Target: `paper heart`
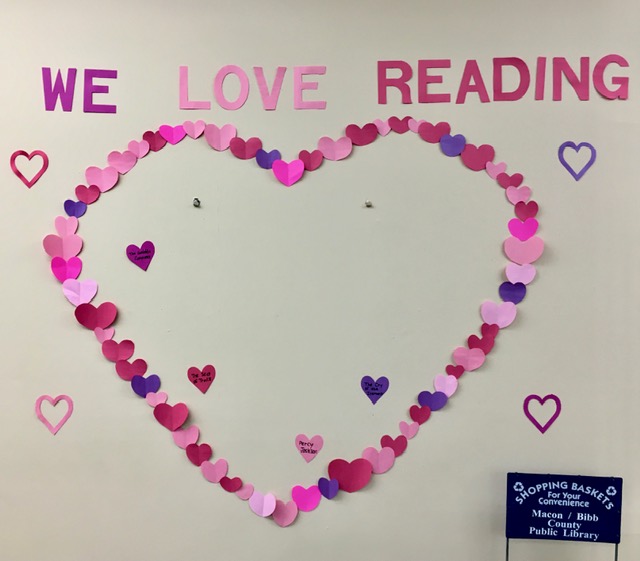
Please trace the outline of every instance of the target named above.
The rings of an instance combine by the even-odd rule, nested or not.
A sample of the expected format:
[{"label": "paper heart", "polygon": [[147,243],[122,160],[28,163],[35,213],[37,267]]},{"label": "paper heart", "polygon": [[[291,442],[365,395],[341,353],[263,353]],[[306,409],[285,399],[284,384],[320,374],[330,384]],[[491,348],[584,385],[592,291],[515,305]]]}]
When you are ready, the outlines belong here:
[{"label": "paper heart", "polygon": [[209,388],[215,379],[216,375],[216,371],[214,365],[207,365],[201,370],[196,367],[190,367],[188,370],[187,375],[190,382],[204,394]]},{"label": "paper heart", "polygon": [[214,483],[218,483],[222,478],[226,476],[228,469],[228,462],[224,459],[220,459],[213,463],[209,461],[205,461],[201,464],[200,468],[203,475],[207,481]]},{"label": "paper heart", "polygon": [[411,118],[410,118],[408,122],[409,126],[409,130],[417,134],[419,131],[420,126],[424,123],[426,123],[426,121],[422,120],[418,120]]},{"label": "paper heart", "polygon": [[315,459],[323,447],[324,442],[322,436],[316,435],[310,438],[303,434],[298,434],[295,438],[295,443],[298,450],[304,460],[308,463]]},{"label": "paper heart", "polygon": [[85,176],[88,184],[97,186],[102,193],[110,190],[117,184],[119,177],[118,171],[113,167],[109,166],[103,169],[93,166],[90,167],[85,170]]},{"label": "paper heart", "polygon": [[[13,173],[24,183],[27,188],[31,188],[42,176],[48,168],[49,164],[49,160],[46,153],[40,150],[35,150],[29,153],[23,150],[18,150],[13,153],[10,158],[10,166]],[[36,171],[36,172],[31,179],[26,178],[17,166],[17,158],[25,156],[29,162],[34,157],[38,157],[42,159],[42,163],[40,169]]]},{"label": "paper heart", "polygon": [[272,169],[274,176],[284,185],[288,187],[293,185],[302,178],[305,168],[303,161],[298,159],[291,162],[287,162],[282,160],[277,160],[273,162]]},{"label": "paper heart", "polygon": [[442,137],[450,134],[451,129],[449,123],[444,122],[440,122],[435,125],[428,122],[423,122],[418,129],[418,133],[421,138],[427,142],[432,143],[439,143]]},{"label": "paper heart", "polygon": [[345,132],[346,136],[350,139],[353,144],[359,146],[365,146],[375,141],[378,136],[378,129],[374,123],[369,123],[361,127],[355,124],[347,125]]},{"label": "paper heart", "polygon": [[207,142],[214,150],[223,151],[229,148],[230,142],[236,135],[236,128],[232,125],[228,124],[220,128],[213,124],[205,125],[204,135]]},{"label": "paper heart", "polygon": [[512,175],[507,174],[506,172],[502,172],[497,175],[496,179],[499,185],[506,189],[510,186],[519,187],[522,183],[524,179],[523,175],[519,173],[516,173]]},{"label": "paper heart", "polygon": [[[73,401],[68,395],[59,395],[54,398],[48,395],[42,395],[36,400],[35,407],[36,416],[47,428],[54,436],[68,420],[73,412]],[[51,424],[42,411],[42,403],[46,401],[54,407],[61,401],[65,402],[67,406],[67,410],[62,418],[55,426]]]},{"label": "paper heart", "polygon": [[511,302],[505,302],[498,304],[491,301],[485,301],[481,306],[481,316],[484,321],[489,324],[497,324],[501,329],[510,325],[515,319],[517,312],[517,306]]},{"label": "paper heart", "polygon": [[321,494],[317,485],[313,485],[307,488],[298,485],[293,487],[291,493],[293,501],[296,503],[299,511],[309,512],[315,509],[321,501]]},{"label": "paper heart", "polygon": [[408,444],[408,440],[406,436],[402,435],[395,438],[395,439],[388,435],[384,435],[380,440],[380,444],[381,448],[391,448],[394,452],[396,458],[403,454],[406,449]]},{"label": "paper heart", "polygon": [[226,491],[230,493],[235,493],[241,489],[243,485],[242,480],[238,477],[229,478],[228,476],[224,476],[219,482],[222,488]]},{"label": "paper heart", "polygon": [[276,500],[276,506],[272,514],[274,521],[281,527],[286,527],[292,524],[296,519],[298,512],[298,507],[294,501],[284,502],[280,500]]},{"label": "paper heart", "polygon": [[96,281],[90,280],[79,281],[74,279],[66,279],[62,284],[64,294],[68,301],[75,306],[91,302],[97,293],[98,285]]},{"label": "paper heart", "polygon": [[474,171],[480,171],[486,168],[487,164],[492,161],[495,156],[495,151],[492,145],[482,145],[478,147],[470,143],[467,143],[461,153],[460,156],[464,164],[470,169]]},{"label": "paper heart", "polygon": [[323,496],[329,500],[333,499],[339,491],[339,483],[336,479],[332,479],[320,478],[318,482],[318,487],[320,492]]},{"label": "paper heart", "polygon": [[305,150],[299,152],[298,158],[304,163],[305,170],[309,171],[313,171],[319,168],[324,160],[324,156],[320,150],[315,150],[311,152]]},{"label": "paper heart", "polygon": [[149,393],[153,393],[155,395],[161,384],[160,378],[157,375],[153,374],[145,378],[144,376],[136,375],[131,380],[131,385],[133,392],[144,399]]},{"label": "paper heart", "polygon": [[393,131],[399,134],[403,134],[409,131],[409,123],[412,117],[407,116],[401,119],[397,117],[393,116],[388,119],[389,125]]},{"label": "paper heart", "polygon": [[112,328],[105,329],[98,327],[94,329],[94,333],[98,341],[102,344],[104,341],[112,339],[116,331]]},{"label": "paper heart", "polygon": [[249,483],[245,483],[235,494],[242,500],[248,500],[252,495],[254,491],[254,487],[253,485]]},{"label": "paper heart", "polygon": [[526,286],[522,283],[515,283],[505,282],[500,285],[499,289],[499,293],[500,297],[503,301],[515,304],[519,304],[524,298],[526,294]]},{"label": "paper heart", "polygon": [[422,391],[418,396],[418,401],[421,406],[427,406],[433,411],[437,411],[443,408],[446,404],[448,400],[448,397],[445,393],[437,391],[433,393],[428,391]]},{"label": "paper heart", "polygon": [[189,443],[185,448],[186,454],[189,460],[195,465],[199,467],[204,462],[210,460],[212,455],[212,451],[211,447],[207,443],[199,445],[195,443]]},{"label": "paper heart", "polygon": [[447,397],[451,397],[456,391],[458,386],[458,380],[455,376],[449,375],[437,374],[434,379],[434,389],[438,392],[444,393]]},{"label": "paper heart", "polygon": [[163,148],[167,142],[165,138],[161,135],[159,131],[146,131],[143,135],[143,140],[147,142],[149,147],[149,150],[153,152],[157,152]]},{"label": "paper heart", "polygon": [[145,397],[146,402],[151,406],[154,407],[159,404],[164,403],[168,400],[168,395],[164,392],[149,392]]},{"label": "paper heart", "polygon": [[119,360],[126,360],[132,357],[135,351],[135,344],[130,340],[124,340],[119,343],[113,340],[108,340],[102,343],[102,353],[108,361],[115,362]]},{"label": "paper heart", "polygon": [[[583,142],[576,144],[570,140],[560,145],[558,152],[558,157],[561,163],[576,181],[579,181],[595,162],[597,153],[593,145],[587,142]],[[577,155],[585,147],[588,154],[588,159],[580,169],[576,170],[565,158],[565,153],[568,148],[572,149]]]},{"label": "paper heart", "polygon": [[[561,402],[558,396],[554,394],[549,394],[542,398],[534,393],[525,398],[523,404],[523,408],[525,415],[541,433],[545,433],[555,421],[561,413]],[[543,424],[530,412],[530,402],[536,400],[542,408],[547,401],[551,401],[555,404],[555,409],[549,417],[547,421]]]},{"label": "paper heart", "polygon": [[405,421],[399,421],[399,429],[402,435],[403,435],[408,439],[412,439],[417,433],[419,429],[419,424],[416,422],[408,423]]},{"label": "paper heart", "polygon": [[185,131],[188,136],[194,139],[199,138],[203,133],[205,129],[206,124],[203,120],[199,120],[195,122],[189,121],[185,121],[182,125]]},{"label": "paper heart", "polygon": [[136,359],[131,364],[128,360],[122,359],[117,361],[116,362],[116,372],[120,378],[126,381],[131,381],[136,376],[143,376],[147,370],[147,363],[141,359]]},{"label": "paper heart", "polygon": [[83,185],[78,185],[75,190],[76,197],[81,201],[88,205],[93,203],[99,199],[100,195],[100,190],[97,186],[93,185],[87,187]]},{"label": "paper heart", "polygon": [[528,218],[524,221],[514,218],[509,221],[508,228],[510,233],[521,241],[525,241],[532,237],[537,232],[539,225],[538,221],[534,218]]},{"label": "paper heart", "polygon": [[77,257],[71,257],[70,259],[66,260],[61,257],[54,257],[51,262],[51,269],[55,277],[62,283],[68,279],[77,279],[82,269],[82,261]]},{"label": "paper heart", "polygon": [[159,127],[159,131],[160,135],[168,142],[173,145],[177,144],[179,142],[186,136],[186,131],[182,125],[174,126],[167,125],[163,125]]},{"label": "paper heart", "polygon": [[127,258],[134,264],[146,272],[155,254],[155,245],[150,241],[146,241],[139,247],[134,244],[130,244],[126,249]]},{"label": "paper heart", "polygon": [[457,365],[462,366],[467,371],[472,371],[478,369],[485,362],[485,355],[483,351],[479,349],[468,349],[464,347],[457,347],[453,353],[453,358]]},{"label": "paper heart", "polygon": [[335,141],[329,137],[322,137],[318,142],[318,148],[326,159],[334,161],[339,161],[349,156],[352,150],[352,141],[346,137],[342,137]]},{"label": "paper heart", "polygon": [[357,459],[350,462],[341,459],[337,459],[330,462],[328,469],[329,477],[338,481],[340,489],[350,493],[355,492],[365,487],[370,481],[373,470],[372,464],[365,459]]},{"label": "paper heart", "polygon": [[485,355],[489,354],[493,348],[494,344],[494,339],[490,337],[486,337],[480,338],[475,335],[471,335],[467,340],[467,345],[469,349],[473,349],[477,348],[483,351]]},{"label": "paper heart", "polygon": [[384,121],[379,119],[377,119],[373,121],[377,128],[380,135],[384,136],[388,135],[391,130],[391,128],[388,123],[388,121]]},{"label": "paper heart", "polygon": [[490,178],[495,180],[499,174],[504,173],[507,169],[506,163],[502,162],[495,164],[489,160],[486,165],[486,172]]},{"label": "paper heart", "polygon": [[259,516],[264,517],[268,517],[274,512],[276,505],[276,498],[272,493],[263,494],[255,490],[254,492],[249,500],[249,505],[252,511]]},{"label": "paper heart", "polygon": [[530,264],[519,265],[515,263],[511,263],[506,266],[505,271],[508,280],[513,283],[516,283],[520,282],[526,285],[532,282],[536,275],[536,270],[534,266]]},{"label": "paper heart", "polygon": [[442,151],[446,156],[453,157],[460,155],[464,149],[466,144],[466,140],[464,136],[460,134],[453,136],[447,134],[442,136],[439,142]]},{"label": "paper heart", "polygon": [[259,138],[255,137],[250,138],[246,141],[238,136],[230,139],[229,148],[233,155],[238,158],[244,160],[253,159],[262,147],[262,142]]},{"label": "paper heart", "polygon": [[99,327],[104,329],[108,327],[114,322],[117,315],[117,309],[114,304],[107,302],[96,307],[91,304],[81,304],[76,307],[75,312],[75,317],[79,323],[88,329],[93,330]]},{"label": "paper heart", "polygon": [[138,158],[134,152],[127,150],[123,152],[115,151],[110,152],[107,159],[109,166],[117,170],[118,173],[125,174],[135,166]]},{"label": "paper heart", "polygon": [[133,140],[128,143],[128,150],[134,154],[138,159],[142,158],[148,154],[150,149],[149,143],[145,140],[137,141]]},{"label": "paper heart", "polygon": [[[274,164],[277,160],[281,160],[281,153],[277,150],[273,150],[267,153],[264,149],[259,149],[256,154],[256,162],[261,168],[266,169],[272,169]],[[302,163],[302,169],[304,172],[304,163]],[[277,174],[273,174],[278,178]]]},{"label": "paper heart", "polygon": [[383,448],[379,451],[373,447],[368,447],[362,452],[362,457],[371,464],[373,473],[378,474],[386,473],[390,469],[392,468],[395,461],[395,451],[391,448]]},{"label": "paper heart", "polygon": [[66,200],[64,203],[64,209],[68,216],[78,218],[82,217],[86,212],[87,208],[86,204],[80,201]]},{"label": "paper heart", "polygon": [[174,406],[160,403],[154,409],[154,416],[159,423],[170,431],[174,432],[178,429],[185,423],[189,413],[187,406],[183,403],[179,403]]},{"label": "paper heart", "polygon": [[521,241],[513,236],[504,241],[504,252],[510,260],[518,264],[529,264],[538,260],[541,256],[544,250],[544,243],[542,239],[536,236],[533,236],[525,241]]},{"label": "paper heart", "polygon": [[389,381],[387,377],[383,376],[380,377],[376,380],[369,376],[364,376],[361,381],[361,387],[363,391],[371,401],[375,405],[380,398],[386,393],[389,387]]},{"label": "paper heart", "polygon": [[530,188],[526,186],[514,187],[515,186],[510,186],[506,188],[505,193],[507,198],[511,203],[515,205],[519,202],[527,202],[530,198],[532,193]]}]

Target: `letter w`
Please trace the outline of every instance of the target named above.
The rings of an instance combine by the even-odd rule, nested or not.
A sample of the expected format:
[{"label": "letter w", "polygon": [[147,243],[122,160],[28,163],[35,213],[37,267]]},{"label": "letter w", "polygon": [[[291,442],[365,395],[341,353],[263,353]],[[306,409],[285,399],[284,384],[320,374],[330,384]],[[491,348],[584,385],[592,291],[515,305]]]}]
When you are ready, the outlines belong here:
[{"label": "letter w", "polygon": [[57,100],[60,99],[60,103],[63,111],[68,112],[72,110],[77,68],[68,68],[67,73],[66,85],[64,82],[60,70],[58,70],[56,75],[55,84],[52,85],[51,68],[47,67],[42,67],[42,74],[45,111],[54,111],[56,106]]}]

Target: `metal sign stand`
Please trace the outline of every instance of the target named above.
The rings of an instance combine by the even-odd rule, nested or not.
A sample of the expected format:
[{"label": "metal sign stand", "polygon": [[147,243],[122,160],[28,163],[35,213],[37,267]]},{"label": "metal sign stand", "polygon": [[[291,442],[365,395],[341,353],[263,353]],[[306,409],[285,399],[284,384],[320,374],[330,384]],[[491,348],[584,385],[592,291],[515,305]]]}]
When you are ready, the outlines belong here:
[{"label": "metal sign stand", "polygon": [[[505,561],[509,561],[509,538],[506,538],[506,554]],[[619,544],[617,543],[613,545],[615,545],[614,554],[614,561],[618,561],[618,550]]]}]

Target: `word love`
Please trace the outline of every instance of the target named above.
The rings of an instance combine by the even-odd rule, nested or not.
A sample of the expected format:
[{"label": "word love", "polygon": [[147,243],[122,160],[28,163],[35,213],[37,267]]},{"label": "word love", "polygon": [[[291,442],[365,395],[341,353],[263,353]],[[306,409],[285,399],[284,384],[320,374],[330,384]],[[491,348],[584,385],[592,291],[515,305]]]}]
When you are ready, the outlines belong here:
[{"label": "word love", "polygon": [[[250,82],[248,75],[242,68],[236,65],[226,65],[217,72],[213,80],[213,95],[215,100],[220,107],[227,110],[237,110],[245,104],[249,96]],[[318,90],[318,81],[305,80],[305,76],[322,75],[326,74],[326,66],[293,66],[293,103],[294,109],[316,109],[325,110],[327,101],[303,99],[303,91],[308,90]],[[275,110],[277,106],[286,73],[287,67],[278,66],[273,81],[269,87],[263,67],[252,67],[264,110]],[[179,66],[179,108],[188,110],[197,109],[211,109],[211,102],[204,100],[191,100],[189,93],[189,66]],[[225,83],[228,79],[232,80],[237,88],[238,92],[234,99],[227,98]]]},{"label": "word love", "polygon": [[[605,75],[611,75],[610,65],[626,68],[630,65],[627,60],[618,54],[609,54],[599,59],[591,68],[590,57],[581,57],[578,65],[571,66],[565,57],[553,57],[549,65],[546,57],[537,57],[533,72],[524,60],[516,57],[494,58],[492,62],[493,69],[491,88],[493,101],[514,101],[522,99],[530,89],[533,75],[534,83],[534,100],[544,100],[548,74],[551,74],[552,101],[561,101],[563,97],[563,76],[580,100],[589,100],[591,82],[599,94],[609,100],[615,99],[628,100],[629,77],[614,75],[609,79],[611,86],[605,85]],[[443,71],[452,67],[451,59],[425,59],[417,62],[417,93],[418,103],[449,103],[451,98],[450,88],[445,87]],[[390,61],[378,61],[378,104],[387,104],[387,89],[394,88],[400,92],[403,105],[412,103],[412,88],[409,82],[413,77],[413,69],[408,62],[400,60]],[[455,104],[464,104],[469,94],[476,94],[481,102],[485,103],[491,100],[484,78],[477,61],[472,59],[466,61],[458,85]],[[394,77],[389,76],[389,71],[393,71]]]},{"label": "word love", "polygon": [[324,443],[322,436],[316,435],[309,439],[305,434],[300,434],[295,437],[295,443],[298,450],[304,460],[308,463],[315,459],[322,448]]}]

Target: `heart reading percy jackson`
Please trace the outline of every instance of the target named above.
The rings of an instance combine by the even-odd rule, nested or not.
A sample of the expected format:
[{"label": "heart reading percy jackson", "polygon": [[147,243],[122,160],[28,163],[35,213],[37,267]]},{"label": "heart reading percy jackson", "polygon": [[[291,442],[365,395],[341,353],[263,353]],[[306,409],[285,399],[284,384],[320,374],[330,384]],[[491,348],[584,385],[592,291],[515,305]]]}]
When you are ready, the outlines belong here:
[{"label": "heart reading percy jackson", "polygon": [[[450,124],[442,122],[435,124],[410,118],[391,117],[387,121],[377,120],[362,127],[354,124],[347,126],[345,135],[337,140],[326,137],[320,139],[316,151],[299,151],[298,158],[291,161],[282,160],[278,151],[264,152],[260,138],[241,139],[233,126],[186,122],[179,126],[162,125],[158,130],[145,132],[142,140],[132,140],[124,152],[110,152],[107,168],[89,167],[86,171],[87,186],[81,185],[74,190],[79,201],[89,206],[115,186],[123,175],[131,170],[139,159],[188,138],[197,139],[203,135],[210,147],[219,152],[228,150],[238,159],[253,161],[261,168],[271,172],[282,185],[289,187],[301,180],[305,173],[317,170],[325,160],[340,161],[351,154],[355,146],[365,146],[390,133],[403,134],[410,131],[426,143],[438,146],[445,156],[458,159],[472,172],[485,171],[505,193],[506,201],[514,207],[515,217],[508,224],[510,236],[504,241],[503,249],[509,261],[505,269],[506,281],[500,285],[499,294],[503,302],[485,301],[480,308],[480,336],[473,334],[468,337],[467,345],[453,349],[453,362],[445,367],[446,374],[437,374],[433,380],[434,391],[423,390],[407,412],[411,421],[399,421],[399,436],[382,435],[379,447],[368,447],[355,460],[335,459],[328,463],[328,478],[322,477],[311,487],[292,486],[291,501],[278,500],[272,493],[262,493],[239,477],[228,477],[228,462],[221,458],[212,463],[212,447],[207,443],[197,443],[201,433],[195,424],[187,425],[190,410],[185,403],[169,404],[167,393],[159,392],[160,380],[157,375],[146,377],[147,363],[142,359],[131,360],[136,348],[131,340],[114,341],[114,324],[119,310],[112,302],[104,302],[97,307],[81,299],[68,299],[75,307],[75,317],[81,325],[93,331],[101,344],[104,356],[114,363],[118,377],[130,383],[135,394],[145,399],[158,423],[172,432],[176,444],[186,451],[188,460],[198,467],[206,480],[248,502],[250,509],[260,517],[270,517],[281,527],[290,525],[301,511],[313,511],[323,499],[332,500],[339,491],[354,492],[367,487],[373,475],[388,471],[433,412],[444,408],[456,390],[461,376],[482,366],[500,330],[509,326],[516,317],[518,303],[522,301],[537,272],[533,264],[542,254],[545,243],[536,235],[539,225],[537,220],[538,204],[530,199],[532,190],[522,184],[524,179],[520,173],[507,174],[505,162],[494,163],[495,152],[492,146],[470,144],[462,134],[451,135]],[[61,283],[79,277],[83,262],[76,256],[82,251],[83,241],[77,234],[78,216],[67,217],[60,216],[55,219],[56,234],[47,235],[43,241],[45,252],[52,257],[51,267],[55,278]]]}]

